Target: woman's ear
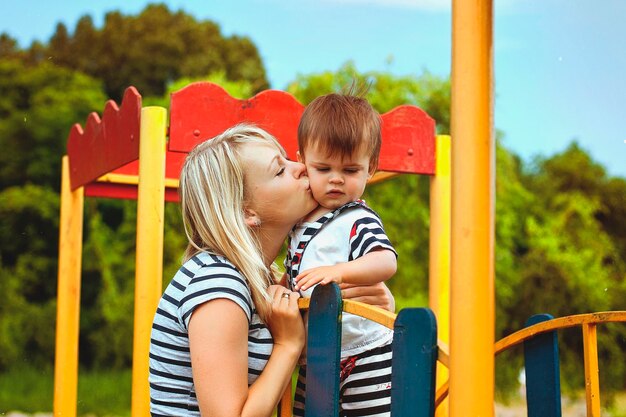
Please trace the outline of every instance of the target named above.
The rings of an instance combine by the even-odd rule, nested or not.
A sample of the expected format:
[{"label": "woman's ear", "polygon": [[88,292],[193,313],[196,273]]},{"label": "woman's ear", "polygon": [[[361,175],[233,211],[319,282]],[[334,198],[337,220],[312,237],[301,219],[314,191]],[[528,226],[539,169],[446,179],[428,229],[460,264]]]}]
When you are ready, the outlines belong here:
[{"label": "woman's ear", "polygon": [[257,213],[254,210],[246,209],[245,208],[244,212],[246,224],[250,227],[254,228],[255,227],[259,227],[261,224],[261,220]]},{"label": "woman's ear", "polygon": [[304,163],[304,160],[300,153],[300,151],[297,151],[296,154],[297,158],[297,162],[302,163]]}]

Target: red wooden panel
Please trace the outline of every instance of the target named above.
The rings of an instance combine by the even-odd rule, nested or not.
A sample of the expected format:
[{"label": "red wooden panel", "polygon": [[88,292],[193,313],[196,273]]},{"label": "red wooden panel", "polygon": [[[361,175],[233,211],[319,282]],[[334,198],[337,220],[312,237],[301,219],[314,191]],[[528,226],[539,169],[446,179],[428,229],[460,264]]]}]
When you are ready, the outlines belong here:
[{"label": "red wooden panel", "polygon": [[139,160],[137,159],[120,167],[110,172],[117,174],[120,174],[137,176],[139,171]]},{"label": "red wooden panel", "polygon": [[[263,91],[247,101],[232,98],[220,86],[210,83],[194,83],[172,95],[169,149],[166,156],[166,178],[178,179],[181,167],[188,151],[200,141],[214,136],[235,124],[246,121],[254,123],[272,133],[286,149],[289,156],[294,159],[297,148],[297,127],[304,108],[291,94],[275,90]],[[134,87],[129,87],[119,108],[112,100],[107,103],[101,120],[95,112],[89,115],[84,132],[79,124],[73,126],[68,139],[68,149],[72,189],[88,184],[86,196],[136,199],[136,186],[114,184],[89,184],[100,176],[110,172],[137,176],[138,170],[139,136],[141,97]],[[433,174],[435,167],[435,123],[425,112],[414,106],[400,106],[381,116],[383,141],[379,164],[379,170],[395,172]],[[166,201],[178,201],[177,191],[166,189]]]},{"label": "red wooden panel", "polygon": [[185,159],[188,153],[183,153],[177,152],[167,151],[166,156],[166,170],[165,174],[166,178],[179,179],[180,172]]},{"label": "red wooden panel", "polygon": [[382,115],[382,143],[378,169],[384,171],[421,174],[435,175],[435,121],[426,113],[418,107],[409,105],[402,105]]},{"label": "red wooden panel", "polygon": [[[138,194],[136,185],[93,182],[85,185],[85,195],[89,197],[98,197],[122,199],[137,200],[137,196]],[[178,190],[171,188],[165,188],[165,202],[179,202]]]},{"label": "red wooden panel", "polygon": [[304,108],[293,96],[285,92],[274,90],[266,90],[247,100],[240,100],[232,97],[218,85],[206,82],[197,82],[190,85],[172,94],[170,111],[170,136],[169,147],[170,151],[188,152],[198,143],[221,133],[228,128],[238,123],[245,122],[251,122],[266,130],[277,138],[280,143],[284,146],[290,158],[295,158],[297,147],[297,127]]},{"label": "red wooden panel", "polygon": [[[169,179],[178,179],[179,177],[182,166],[187,155],[187,152],[178,152],[166,151],[166,168],[165,177]],[[112,171],[111,173],[138,176],[138,169],[139,161],[136,160]]]},{"label": "red wooden panel", "polygon": [[130,184],[120,184],[100,182],[92,182],[85,185],[85,196],[90,197],[99,197],[136,200],[137,198],[137,186]]},{"label": "red wooden panel", "polygon": [[[249,100],[240,100],[232,97],[218,85],[205,82],[192,84],[172,94],[170,120],[170,131],[169,151],[188,153],[197,143],[217,135],[229,127],[245,121],[254,123],[272,133],[285,148],[290,158],[294,159],[297,148],[297,127],[304,108],[293,96],[285,92],[274,90],[263,91]],[[395,172],[427,174],[434,174],[435,164],[435,122],[422,110],[414,106],[400,106],[383,115],[382,144],[379,166],[380,170]],[[174,158],[170,159],[168,154],[167,178],[178,178],[182,161]],[[173,161],[177,162],[176,168],[168,166]]]},{"label": "red wooden panel", "polygon": [[113,100],[107,101],[101,120],[97,113],[92,113],[88,116],[84,131],[79,124],[75,124],[70,131],[67,144],[67,150],[69,158],[71,188],[73,190],[94,180],[100,176],[138,158],[139,152],[139,138],[141,103],[141,97],[133,86],[126,89],[120,108]]},{"label": "red wooden panel", "polygon": [[177,189],[166,188],[165,191],[165,201],[168,202],[176,202],[178,203],[180,201],[179,196],[179,194]]}]

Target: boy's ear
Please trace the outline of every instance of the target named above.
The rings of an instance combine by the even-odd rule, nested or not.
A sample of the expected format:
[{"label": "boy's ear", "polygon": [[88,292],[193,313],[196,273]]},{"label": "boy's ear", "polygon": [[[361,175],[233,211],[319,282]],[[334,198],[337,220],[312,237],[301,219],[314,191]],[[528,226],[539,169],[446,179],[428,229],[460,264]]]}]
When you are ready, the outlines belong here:
[{"label": "boy's ear", "polygon": [[370,164],[368,171],[368,180],[375,174],[377,169],[377,165],[371,166]]},{"label": "boy's ear", "polygon": [[245,221],[248,226],[253,228],[255,227],[259,227],[261,224],[261,220],[257,213],[253,210],[247,209],[244,210]]},{"label": "boy's ear", "polygon": [[300,151],[298,151],[296,152],[297,160],[298,162],[303,163],[304,163],[303,157],[301,156]]}]

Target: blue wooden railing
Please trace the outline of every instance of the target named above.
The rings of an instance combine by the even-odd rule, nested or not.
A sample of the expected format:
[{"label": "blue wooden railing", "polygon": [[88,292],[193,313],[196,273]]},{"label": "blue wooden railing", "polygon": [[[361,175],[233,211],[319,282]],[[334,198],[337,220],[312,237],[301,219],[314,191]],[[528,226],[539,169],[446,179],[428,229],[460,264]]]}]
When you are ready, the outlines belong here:
[{"label": "blue wooden railing", "polygon": [[[430,417],[434,415],[435,382],[435,369],[437,358],[437,330],[435,316],[429,308],[409,308],[403,310],[397,315],[394,325],[392,364],[391,416],[396,417]],[[342,303],[340,291],[336,284],[315,287],[311,300],[309,311],[309,335],[307,343],[307,396],[304,414],[308,417],[334,417],[339,415],[339,379]]]}]

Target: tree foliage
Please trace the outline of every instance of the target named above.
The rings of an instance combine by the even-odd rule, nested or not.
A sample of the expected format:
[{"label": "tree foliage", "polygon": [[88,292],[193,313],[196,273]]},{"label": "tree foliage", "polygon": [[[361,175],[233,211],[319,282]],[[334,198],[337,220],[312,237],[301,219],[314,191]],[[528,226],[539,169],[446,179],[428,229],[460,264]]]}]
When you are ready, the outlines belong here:
[{"label": "tree foliage", "polygon": [[360,73],[352,62],[347,62],[335,72],[329,71],[317,74],[305,75],[300,75],[287,87],[287,91],[296,96],[303,104],[307,104],[320,95],[335,92],[348,91],[353,85],[358,89],[366,87],[368,91],[366,97],[375,109],[382,114],[401,104],[414,104],[420,107],[436,120],[438,134],[449,134],[450,118],[449,120],[450,83],[449,79],[443,79],[435,76],[426,71],[420,76],[395,76],[388,73],[375,71],[364,73]]},{"label": "tree foliage", "polygon": [[[158,96],[164,93],[168,84],[182,77],[198,77],[215,72],[223,71],[229,80],[238,81],[247,80],[257,92],[268,87],[265,71],[257,48],[249,38],[235,35],[227,37],[223,36],[218,25],[210,21],[200,21],[182,11],[172,12],[163,4],[148,5],[139,15],[124,15],[117,11],[106,13],[103,28],[96,28],[91,17],[86,15],[81,18],[71,33],[63,23],[58,24],[48,44],[43,46],[35,43],[21,55],[25,61],[37,63],[49,61],[59,66],[74,69],[103,81],[107,96],[117,100],[121,98],[126,87],[133,84],[144,96]],[[8,56],[14,52],[11,41],[6,35],[0,38],[0,57],[7,56],[2,53],[6,48]]]},{"label": "tree foliage", "polygon": [[0,60],[0,149],[0,188],[29,183],[43,185],[58,189],[61,157],[65,152],[66,141],[69,130],[74,122],[84,120],[90,112],[101,108],[106,98],[102,91],[100,82],[86,75],[45,63],[33,67],[25,65],[17,60]]}]

